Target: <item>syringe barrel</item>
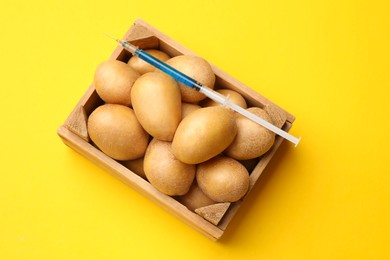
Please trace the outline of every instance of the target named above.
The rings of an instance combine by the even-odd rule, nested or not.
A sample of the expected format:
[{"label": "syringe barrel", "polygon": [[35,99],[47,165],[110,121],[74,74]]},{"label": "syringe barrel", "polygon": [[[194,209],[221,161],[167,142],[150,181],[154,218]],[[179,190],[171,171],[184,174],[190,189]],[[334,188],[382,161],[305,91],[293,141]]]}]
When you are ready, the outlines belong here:
[{"label": "syringe barrel", "polygon": [[202,85],[201,84],[199,92],[203,94],[214,101],[220,104],[225,105],[228,100],[228,98],[221,94],[209,88]]},{"label": "syringe barrel", "polygon": [[157,68],[169,75],[176,80],[198,91],[199,91],[199,87],[200,83],[188,76],[172,67],[158,59],[154,57],[145,51],[141,50],[142,49],[137,49],[135,52],[136,55],[143,60]]}]

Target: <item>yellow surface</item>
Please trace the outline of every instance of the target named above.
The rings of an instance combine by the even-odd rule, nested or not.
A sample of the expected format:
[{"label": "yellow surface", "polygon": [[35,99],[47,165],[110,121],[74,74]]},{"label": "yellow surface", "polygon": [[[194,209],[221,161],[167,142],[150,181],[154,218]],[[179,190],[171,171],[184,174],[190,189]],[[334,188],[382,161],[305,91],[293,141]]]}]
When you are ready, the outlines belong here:
[{"label": "yellow surface", "polygon": [[[390,223],[389,103],[390,93],[390,12],[388,1],[221,1],[203,0],[199,1],[105,1],[19,1],[3,1],[0,11],[1,32],[0,55],[1,80],[0,175],[0,259],[390,259]],[[143,19],[289,111],[297,118],[290,133],[304,137],[297,149],[285,141],[220,242],[212,242],[109,175],[63,144],[55,133],[91,82],[96,65],[110,56],[116,45],[100,33],[122,36],[138,16]]]}]

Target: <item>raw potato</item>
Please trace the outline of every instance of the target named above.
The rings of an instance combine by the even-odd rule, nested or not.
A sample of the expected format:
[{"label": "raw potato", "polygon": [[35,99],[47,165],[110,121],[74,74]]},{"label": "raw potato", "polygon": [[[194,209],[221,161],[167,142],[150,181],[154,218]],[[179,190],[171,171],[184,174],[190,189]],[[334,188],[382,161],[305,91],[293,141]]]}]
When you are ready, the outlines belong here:
[{"label": "raw potato", "polygon": [[134,81],[141,75],[125,63],[117,60],[109,60],[100,64],[97,68],[95,72],[94,79],[94,84],[97,92],[101,99],[107,103],[119,104],[127,106],[131,106],[131,98],[130,94]]},{"label": "raw potato", "polygon": [[[215,76],[213,71],[210,65],[207,61],[200,57],[191,55],[179,55],[168,60],[166,63],[190,77],[196,80],[206,86],[212,89],[214,88]],[[182,83],[179,83],[182,99],[183,102],[196,102],[206,98],[206,96],[187,86]]]},{"label": "raw potato", "polygon": [[175,134],[172,145],[173,152],[176,157],[183,162],[190,164],[197,164],[205,161],[217,155],[227,148],[232,142],[237,132],[237,128],[234,111],[221,106],[201,108],[190,114],[182,120]]},{"label": "raw potato", "polygon": [[[135,70],[142,75],[148,72],[152,72],[155,71],[155,67],[144,61],[137,56],[135,55],[129,59],[128,64]],[[154,57],[162,61],[166,61],[171,58],[170,57],[169,55],[159,50],[155,49],[147,49],[145,51]]]},{"label": "raw potato", "polygon": [[88,120],[88,131],[91,139],[104,153],[113,158],[119,160],[130,160],[139,158],[143,156],[146,150],[148,144],[149,136],[139,123],[132,109],[123,105],[113,104],[105,104],[95,109],[89,117]]},{"label": "raw potato", "polygon": [[133,160],[130,160],[122,162],[123,165],[141,177],[145,179],[146,179],[146,176],[143,169],[144,157],[141,158]]},{"label": "raw potato", "polygon": [[196,177],[199,186],[206,195],[215,201],[220,202],[234,202],[239,200],[247,193],[249,186],[249,173],[241,163],[231,158],[223,156],[217,156],[206,162],[199,164],[197,168]]},{"label": "raw potato", "polygon": [[176,82],[174,79],[167,75],[159,72],[148,72],[137,79],[133,86],[131,93],[131,97],[134,111],[140,123],[147,132],[155,138],[165,141],[172,141],[175,132],[181,120],[181,102],[180,91]]},{"label": "raw potato", "polygon": [[[236,137],[230,146],[226,149],[224,153],[230,157],[239,160],[246,160],[255,158],[260,156],[267,152],[272,146],[274,142],[275,138],[275,134],[271,131],[245,117],[241,115],[238,115],[237,120],[238,131]],[[272,121],[266,112],[260,108],[256,107],[253,107],[246,110],[258,116],[271,123],[273,123]]]},{"label": "raw potato", "polygon": [[[229,101],[241,107],[246,109],[247,108],[247,104],[245,100],[242,95],[235,91],[228,89],[218,89],[217,92],[227,97]],[[204,107],[213,106],[219,106],[220,104],[208,98],[206,99],[201,101],[200,105]]]},{"label": "raw potato", "polygon": [[207,196],[204,193],[199,187],[195,179],[188,192],[184,195],[177,198],[178,201],[182,204],[186,206],[189,210],[193,211],[198,208],[199,208],[213,204],[217,203],[211,199]]},{"label": "raw potato", "polygon": [[195,104],[189,103],[187,103],[183,102],[182,105],[182,109],[181,111],[182,115],[182,119],[192,112],[201,108],[200,106]]},{"label": "raw potato", "polygon": [[161,141],[153,138],[147,149],[144,160],[144,170],[147,178],[154,187],[160,191],[170,196],[183,195],[187,193],[195,177],[196,166],[192,165],[186,164],[176,159],[172,153],[171,142]]}]

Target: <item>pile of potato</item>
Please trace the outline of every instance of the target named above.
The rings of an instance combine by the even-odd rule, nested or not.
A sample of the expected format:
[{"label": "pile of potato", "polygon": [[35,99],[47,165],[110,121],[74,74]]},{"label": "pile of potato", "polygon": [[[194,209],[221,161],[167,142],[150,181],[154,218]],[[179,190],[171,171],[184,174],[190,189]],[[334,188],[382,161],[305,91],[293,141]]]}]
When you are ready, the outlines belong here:
[{"label": "pile of potato", "polygon": [[[147,180],[158,190],[177,199],[191,210],[220,202],[233,202],[239,200],[247,193],[249,185],[249,172],[240,161],[257,158],[267,152],[273,144],[275,136],[272,132],[227,108],[217,104],[200,93],[186,86],[134,56],[126,63],[116,60],[105,61],[97,67],[94,78],[96,91],[105,104],[96,108],[88,118],[88,133],[94,144],[107,155],[117,160],[134,172]],[[209,63],[198,56],[182,55],[171,58],[162,51],[150,49],[147,52],[210,88],[214,88],[215,76]],[[246,100],[237,92],[226,89],[217,89],[221,94],[228,95],[231,101],[270,122],[271,120],[265,111],[256,107],[247,108]]]}]

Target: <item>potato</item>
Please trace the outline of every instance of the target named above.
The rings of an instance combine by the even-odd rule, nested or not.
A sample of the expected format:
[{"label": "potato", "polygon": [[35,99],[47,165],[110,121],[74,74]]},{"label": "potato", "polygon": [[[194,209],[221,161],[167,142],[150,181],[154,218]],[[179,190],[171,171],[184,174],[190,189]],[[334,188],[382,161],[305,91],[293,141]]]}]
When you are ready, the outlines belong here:
[{"label": "potato", "polygon": [[161,141],[157,139],[153,139],[148,146],[144,159],[144,170],[147,178],[152,185],[158,190],[170,196],[183,195],[187,193],[195,177],[196,166],[192,165],[186,164],[176,159],[172,153],[171,142]]},{"label": "potato", "polygon": [[[169,65],[182,72],[188,76],[196,80],[206,86],[212,89],[214,88],[215,76],[213,71],[210,65],[207,61],[200,57],[191,55],[180,55],[170,59],[165,62]],[[182,101],[191,103],[199,101],[207,97],[206,96],[191,88],[187,86],[182,83],[179,83],[181,94]]]},{"label": "potato", "polygon": [[205,161],[219,154],[229,146],[233,140],[237,132],[237,126],[235,120],[235,115],[233,111],[227,108],[220,106],[201,108],[191,113],[182,120],[176,131],[172,144],[173,153],[178,159],[185,163],[192,164],[197,164]]},{"label": "potato", "polygon": [[131,106],[131,88],[134,82],[134,81],[141,75],[125,63],[117,60],[109,60],[100,64],[97,68],[94,75],[94,84],[97,92],[101,99],[107,103],[119,104],[127,106]]},{"label": "potato", "polygon": [[[238,160],[246,160],[255,158],[260,156],[267,152],[272,146],[274,142],[275,138],[275,134],[271,131],[247,118],[239,114],[237,118],[237,122],[238,130],[237,135],[232,143],[224,152],[228,156]],[[265,111],[260,108],[256,107],[246,109],[250,112],[258,116],[271,123],[273,123],[271,119]]]},{"label": "potato", "polygon": [[186,206],[189,210],[193,211],[196,209],[206,206],[211,205],[217,203],[211,199],[207,196],[204,193],[199,187],[196,181],[195,179],[188,192],[184,195],[176,198],[182,204]]},{"label": "potato", "polygon": [[165,141],[172,141],[175,132],[181,120],[181,100],[179,87],[174,79],[167,75],[159,72],[148,72],[137,79],[133,86],[131,93],[131,97],[134,111],[140,123],[147,132],[155,138]]},{"label": "potato", "polygon": [[183,102],[182,105],[181,113],[182,119],[192,112],[201,108],[201,107],[195,104],[189,103],[187,103]]},{"label": "potato", "polygon": [[[233,90],[227,89],[219,89],[215,91],[227,97],[229,101],[241,107],[246,109],[247,108],[247,104],[245,100],[242,95],[237,92]],[[220,104],[208,98],[203,100],[200,103],[200,105],[204,107],[213,106],[219,106]]]},{"label": "potato", "polygon": [[[128,64],[136,71],[141,74],[141,75],[146,73],[155,71],[155,67],[139,58],[138,56],[134,55],[129,59]],[[171,58],[170,57],[169,55],[159,50],[155,49],[147,49],[145,51],[154,57],[162,61],[166,61]]]},{"label": "potato", "polygon": [[247,193],[249,186],[249,174],[245,167],[237,161],[231,158],[223,156],[218,156],[198,165],[196,175],[196,179],[199,186],[205,194],[213,200],[219,202],[234,202],[239,200]]},{"label": "potato", "polygon": [[149,136],[139,123],[132,109],[123,105],[113,104],[106,104],[96,108],[89,117],[87,122],[88,132],[91,139],[104,153],[113,158],[119,160],[130,160],[139,158],[143,156],[148,145]]},{"label": "potato", "polygon": [[146,176],[143,169],[144,158],[143,157],[138,159],[133,160],[123,161],[122,164],[133,172],[137,174],[139,176],[145,179],[146,179]]}]

